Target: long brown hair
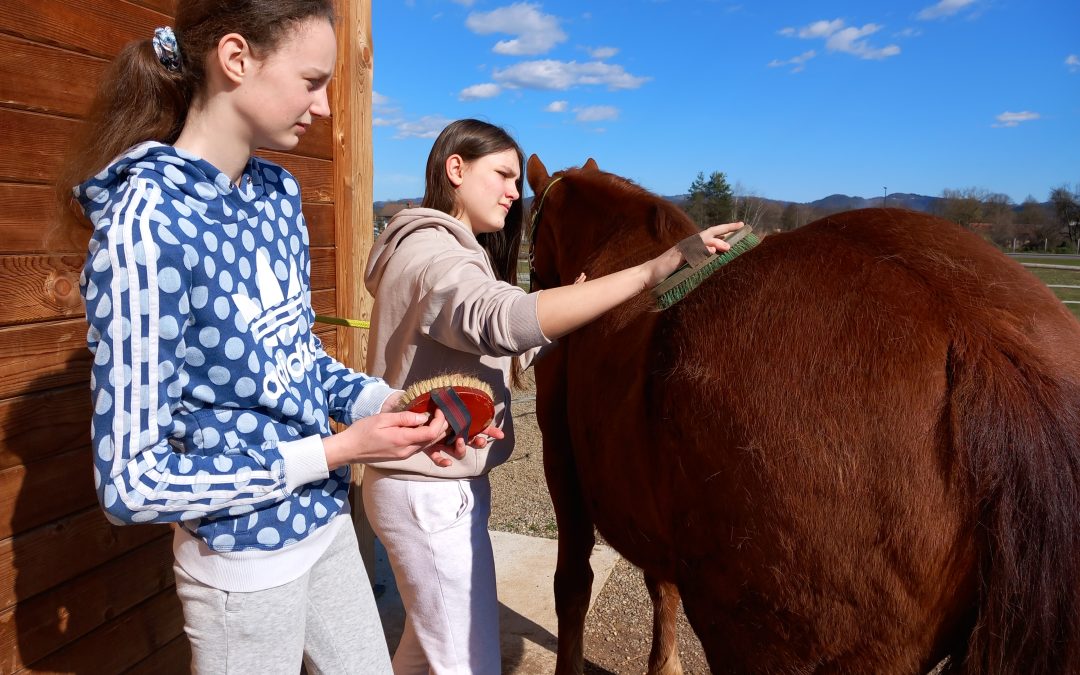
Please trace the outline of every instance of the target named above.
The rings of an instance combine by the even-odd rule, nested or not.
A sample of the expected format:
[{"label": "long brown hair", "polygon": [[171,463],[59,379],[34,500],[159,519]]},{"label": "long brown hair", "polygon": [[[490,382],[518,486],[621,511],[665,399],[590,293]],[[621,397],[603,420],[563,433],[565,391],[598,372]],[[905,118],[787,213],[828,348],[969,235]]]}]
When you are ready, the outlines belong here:
[{"label": "long brown hair", "polygon": [[453,216],[460,209],[454,187],[446,174],[446,159],[455,154],[460,155],[465,162],[472,162],[482,157],[514,148],[518,157],[520,174],[517,182],[519,196],[512,204],[505,220],[504,228],[498,232],[478,234],[477,239],[490,256],[496,275],[500,280],[516,285],[517,260],[522,238],[523,222],[522,190],[524,169],[524,153],[514,139],[501,127],[475,119],[463,119],[451,123],[440,133],[429,154],[426,169],[426,184],[422,207],[438,210]]},{"label": "long brown hair", "polygon": [[[512,284],[517,284],[517,262],[523,234],[524,211],[523,207],[524,153],[515,140],[501,127],[477,119],[463,119],[451,123],[440,133],[429,154],[426,167],[426,183],[422,206],[438,210],[452,216],[460,210],[454,186],[450,181],[445,169],[447,159],[454,154],[460,155],[465,162],[472,162],[488,155],[513,149],[518,156],[519,174],[517,182],[518,198],[514,200],[506,216],[504,227],[498,232],[477,234],[477,240],[489,255],[497,279]],[[512,384],[518,388],[522,383],[522,369],[519,359],[515,359],[511,377]]]},{"label": "long brown hair", "polygon": [[63,223],[83,222],[71,194],[71,189],[105,167],[111,160],[130,147],[149,139],[172,144],[180,134],[191,106],[204,91],[206,83],[206,59],[225,35],[235,33],[242,35],[256,52],[267,53],[277,48],[289,29],[297,23],[313,17],[334,21],[333,0],[181,0],[178,4],[174,30],[181,57],[180,70],[170,71],[160,62],[153,47],[152,35],[127,43],[109,66],[89,111],[87,124],[62,168],[57,187]]}]

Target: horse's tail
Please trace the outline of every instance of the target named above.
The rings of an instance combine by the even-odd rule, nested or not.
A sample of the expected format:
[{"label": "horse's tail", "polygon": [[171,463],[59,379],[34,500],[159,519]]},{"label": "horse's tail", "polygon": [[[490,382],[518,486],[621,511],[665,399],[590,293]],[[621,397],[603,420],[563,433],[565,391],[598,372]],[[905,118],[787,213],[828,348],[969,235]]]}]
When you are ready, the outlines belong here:
[{"label": "horse's tail", "polygon": [[1080,673],[1080,382],[1053,368],[1024,335],[995,333],[993,340],[976,338],[954,343],[950,353],[951,413],[954,443],[974,491],[979,556],[977,621],[968,643],[963,672],[973,675],[1014,673],[1054,675]]}]

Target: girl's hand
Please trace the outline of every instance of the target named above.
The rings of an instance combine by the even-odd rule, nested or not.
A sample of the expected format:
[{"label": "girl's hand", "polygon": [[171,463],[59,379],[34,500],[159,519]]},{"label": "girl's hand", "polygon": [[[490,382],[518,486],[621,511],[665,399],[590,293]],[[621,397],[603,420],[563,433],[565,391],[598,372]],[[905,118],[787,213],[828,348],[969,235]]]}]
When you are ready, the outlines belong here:
[{"label": "girl's hand", "polygon": [[[479,432],[467,445],[476,449],[483,449],[487,444],[489,438],[497,440],[505,438],[504,432],[496,426],[492,425]],[[453,448],[453,454],[455,458],[461,459],[465,456],[466,448],[466,444],[464,438],[458,437],[455,441]]]},{"label": "girl's hand", "polygon": [[[647,263],[649,276],[646,288],[652,288],[669,276],[685,262],[685,258],[677,246],[669,249],[653,260]],[[731,245],[724,241],[723,236],[740,229],[744,225],[742,221],[712,226],[700,232],[702,242],[710,254],[729,250]]]},{"label": "girl's hand", "polygon": [[703,242],[710,253],[722,252],[729,250],[731,246],[723,238],[723,237],[742,228],[745,224],[741,221],[737,222],[711,226],[701,232]]},{"label": "girl's hand", "polygon": [[346,464],[403,459],[424,450],[440,466],[449,465],[449,460],[442,456],[438,447],[431,447],[433,443],[444,437],[449,426],[440,410],[430,417],[424,414],[409,412],[382,413],[364,418],[355,422],[340,433],[323,439],[328,467],[331,471]]}]

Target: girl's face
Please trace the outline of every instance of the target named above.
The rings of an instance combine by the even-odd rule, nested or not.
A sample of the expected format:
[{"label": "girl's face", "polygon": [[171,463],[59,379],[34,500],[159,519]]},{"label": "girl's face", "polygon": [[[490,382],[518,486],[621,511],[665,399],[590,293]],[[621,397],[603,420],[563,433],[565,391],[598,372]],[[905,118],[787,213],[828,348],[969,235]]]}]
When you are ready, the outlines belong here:
[{"label": "girl's face", "polygon": [[250,147],[286,150],[294,148],[315,117],[329,117],[330,111],[327,95],[327,87],[335,65],[337,48],[332,25],[323,18],[312,17],[301,22],[288,32],[275,50],[252,60],[252,76],[244,81],[240,106],[241,114],[249,125],[252,135]]},{"label": "girl's face", "polygon": [[513,202],[521,196],[516,185],[521,172],[519,158],[515,149],[509,148],[499,152],[483,156],[471,162],[466,162],[458,155],[452,155],[447,161],[448,175],[454,187],[458,213],[454,216],[470,227],[474,234],[497,232],[504,227],[506,216]]}]

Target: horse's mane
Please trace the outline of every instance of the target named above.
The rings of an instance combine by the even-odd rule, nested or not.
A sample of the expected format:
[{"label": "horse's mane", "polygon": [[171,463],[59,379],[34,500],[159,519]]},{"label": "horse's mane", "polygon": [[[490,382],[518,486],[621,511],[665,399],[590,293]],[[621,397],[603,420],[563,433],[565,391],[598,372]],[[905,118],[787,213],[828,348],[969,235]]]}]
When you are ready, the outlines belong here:
[{"label": "horse's mane", "polygon": [[660,242],[671,244],[699,229],[679,206],[639,185],[630,179],[609,172],[572,168],[563,173],[564,178],[585,187],[599,199],[611,206],[627,223],[637,216],[647,228],[647,233]]}]

